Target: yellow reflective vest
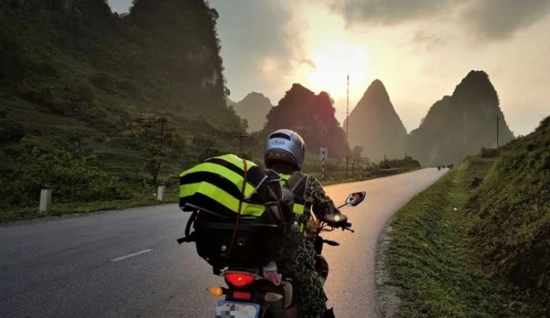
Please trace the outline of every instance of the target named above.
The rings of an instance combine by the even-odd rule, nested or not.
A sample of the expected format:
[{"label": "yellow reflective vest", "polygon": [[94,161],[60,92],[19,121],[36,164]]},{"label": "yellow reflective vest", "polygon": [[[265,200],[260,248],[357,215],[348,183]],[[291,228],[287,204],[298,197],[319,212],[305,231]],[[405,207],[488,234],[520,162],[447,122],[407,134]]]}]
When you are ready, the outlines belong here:
[{"label": "yellow reflective vest", "polygon": [[[265,178],[265,174],[262,169],[252,162],[231,154],[210,158],[181,173],[179,177],[180,181],[180,189],[179,193],[180,201],[179,206],[185,211],[189,211],[197,209],[222,214],[239,213],[239,202],[243,200],[240,211],[241,215],[254,216],[259,217],[264,213],[265,208],[264,204],[258,203],[254,203],[249,200],[244,200],[253,194],[255,189]],[[244,176],[245,166],[247,174],[247,181],[245,185]]]}]

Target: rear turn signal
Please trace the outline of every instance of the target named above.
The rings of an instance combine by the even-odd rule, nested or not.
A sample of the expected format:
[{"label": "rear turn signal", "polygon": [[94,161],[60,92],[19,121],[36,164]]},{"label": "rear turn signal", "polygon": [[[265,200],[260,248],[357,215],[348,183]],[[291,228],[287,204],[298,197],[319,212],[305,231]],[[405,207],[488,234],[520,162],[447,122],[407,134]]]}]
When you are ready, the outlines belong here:
[{"label": "rear turn signal", "polygon": [[220,287],[209,287],[211,288],[207,288],[208,292],[214,296],[218,297],[223,295],[223,289]]},{"label": "rear turn signal", "polygon": [[255,278],[254,275],[242,273],[227,273],[226,275],[225,273],[225,278],[230,285],[237,287],[243,287],[252,284]]}]

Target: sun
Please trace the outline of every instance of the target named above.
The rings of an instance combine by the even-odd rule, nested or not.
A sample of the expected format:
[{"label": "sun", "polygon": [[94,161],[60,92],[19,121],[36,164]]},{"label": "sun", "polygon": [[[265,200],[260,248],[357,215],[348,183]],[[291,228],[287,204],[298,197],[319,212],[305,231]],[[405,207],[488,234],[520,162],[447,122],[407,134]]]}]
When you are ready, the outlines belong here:
[{"label": "sun", "polygon": [[309,50],[309,57],[315,68],[308,74],[307,78],[311,87],[316,90],[323,90],[328,92],[334,98],[341,98],[346,96],[346,77],[350,74],[350,82],[359,83],[362,85],[370,78],[372,70],[370,66],[370,55],[367,48],[361,45],[343,40],[336,40],[323,42]]}]

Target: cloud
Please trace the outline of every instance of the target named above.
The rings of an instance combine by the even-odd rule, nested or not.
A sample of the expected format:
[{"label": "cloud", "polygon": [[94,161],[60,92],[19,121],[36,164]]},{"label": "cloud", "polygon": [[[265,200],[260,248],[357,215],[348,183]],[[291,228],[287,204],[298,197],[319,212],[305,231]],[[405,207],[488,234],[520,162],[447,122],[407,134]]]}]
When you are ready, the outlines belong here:
[{"label": "cloud", "polygon": [[[252,90],[259,90],[268,86],[271,90],[277,90],[276,84],[281,83],[281,77],[288,76],[292,73],[296,63],[307,63],[302,56],[302,51],[300,33],[296,31],[295,21],[289,6],[280,0],[230,0],[211,0],[210,5],[217,10],[220,16],[217,27],[218,33],[222,43],[222,55],[225,61],[231,61],[224,63],[226,70],[225,74],[228,80],[228,85],[234,97],[235,94],[239,98]],[[263,91],[267,95],[272,96],[276,93]]]},{"label": "cloud", "polygon": [[408,0],[406,1],[398,0],[332,0],[331,5],[332,8],[341,12],[349,24],[359,22],[384,25],[396,25],[411,20],[429,18],[439,14],[456,1],[452,0]]},{"label": "cloud", "polygon": [[482,40],[501,40],[509,37],[519,30],[531,26],[550,14],[550,0],[531,0],[527,1],[509,0],[381,0],[327,0],[332,8],[344,16],[348,25],[361,24],[392,26],[406,23],[433,20],[455,22],[466,28],[474,38]]},{"label": "cloud", "polygon": [[303,59],[302,59],[301,63],[306,65],[310,67],[314,70],[318,69],[317,68],[316,64],[310,59],[309,58],[305,58]]},{"label": "cloud", "polygon": [[431,49],[441,47],[445,45],[449,39],[442,36],[428,31],[422,30],[417,30],[414,34],[412,39],[412,43],[413,42],[417,44],[424,44]]},{"label": "cloud", "polygon": [[550,1],[546,0],[531,0],[527,1],[507,0],[478,0],[473,2],[470,6],[466,8],[461,15],[461,20],[469,27],[470,31],[480,39],[491,39],[498,40],[505,39],[509,37],[519,30],[530,26],[541,20],[550,13]]}]

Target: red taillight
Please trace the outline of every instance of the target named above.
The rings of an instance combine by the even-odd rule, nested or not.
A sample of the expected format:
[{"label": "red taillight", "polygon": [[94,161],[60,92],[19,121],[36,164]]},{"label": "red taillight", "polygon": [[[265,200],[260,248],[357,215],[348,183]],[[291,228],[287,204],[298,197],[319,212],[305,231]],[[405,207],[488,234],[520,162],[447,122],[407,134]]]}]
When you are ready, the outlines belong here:
[{"label": "red taillight", "polygon": [[251,294],[250,292],[234,291],[232,296],[233,296],[234,299],[250,300],[251,298]]},{"label": "red taillight", "polygon": [[242,273],[227,273],[226,275],[225,273],[225,278],[230,285],[237,287],[243,287],[249,285],[253,282],[255,278],[254,275]]}]

